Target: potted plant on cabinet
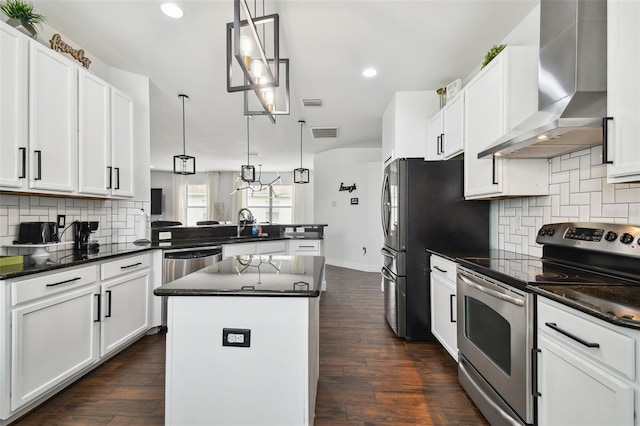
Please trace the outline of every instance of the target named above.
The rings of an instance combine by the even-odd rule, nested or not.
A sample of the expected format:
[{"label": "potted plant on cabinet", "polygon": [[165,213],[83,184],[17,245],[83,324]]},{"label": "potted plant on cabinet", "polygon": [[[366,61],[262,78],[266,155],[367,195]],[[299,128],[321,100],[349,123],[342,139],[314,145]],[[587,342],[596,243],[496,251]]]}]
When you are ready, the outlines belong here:
[{"label": "potted plant on cabinet", "polygon": [[482,63],[481,69],[483,68],[491,62],[506,46],[507,45],[502,44],[500,45],[493,45],[491,49],[485,54],[484,59]]},{"label": "potted plant on cabinet", "polygon": [[37,32],[35,27],[40,25],[46,18],[42,15],[34,12],[32,4],[21,0],[6,0],[0,3],[0,11],[8,17],[9,19],[7,23],[17,29],[31,37],[35,38]]}]

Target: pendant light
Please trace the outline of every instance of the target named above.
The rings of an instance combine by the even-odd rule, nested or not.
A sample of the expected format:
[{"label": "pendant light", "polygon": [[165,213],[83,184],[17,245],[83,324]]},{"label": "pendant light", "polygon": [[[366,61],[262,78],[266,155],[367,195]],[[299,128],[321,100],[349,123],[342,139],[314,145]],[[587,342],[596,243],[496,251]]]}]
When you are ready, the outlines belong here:
[{"label": "pendant light", "polygon": [[249,121],[252,116],[246,115],[247,121],[246,127],[247,139],[247,164],[241,166],[241,179],[246,182],[255,182],[255,167],[249,163],[250,150],[249,149]]},{"label": "pendant light", "polygon": [[195,157],[186,155],[185,121],[185,110],[184,106],[185,100],[189,99],[188,95],[182,94],[177,95],[182,99],[182,125],[183,133],[183,154],[174,156],[173,172],[174,174],[187,175],[195,174]]},{"label": "pendant light", "polygon": [[302,128],[305,123],[305,120],[299,120],[300,126],[300,168],[294,169],[294,183],[299,184],[304,184],[309,183],[309,169],[302,167]]}]

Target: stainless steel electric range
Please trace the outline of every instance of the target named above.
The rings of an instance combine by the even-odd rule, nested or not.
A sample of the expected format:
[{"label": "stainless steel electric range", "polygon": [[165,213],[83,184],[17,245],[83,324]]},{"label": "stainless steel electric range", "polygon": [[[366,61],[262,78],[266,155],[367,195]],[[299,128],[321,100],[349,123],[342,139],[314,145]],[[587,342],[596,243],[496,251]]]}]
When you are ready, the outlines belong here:
[{"label": "stainless steel electric range", "polygon": [[532,355],[535,341],[535,316],[534,293],[542,294],[602,319],[626,327],[640,328],[640,226],[598,223],[555,223],[541,226],[536,241],[544,246],[542,258],[503,251],[493,251],[488,257],[459,259],[460,264],[457,283],[458,318],[459,381],[491,424],[535,424],[535,359]]}]

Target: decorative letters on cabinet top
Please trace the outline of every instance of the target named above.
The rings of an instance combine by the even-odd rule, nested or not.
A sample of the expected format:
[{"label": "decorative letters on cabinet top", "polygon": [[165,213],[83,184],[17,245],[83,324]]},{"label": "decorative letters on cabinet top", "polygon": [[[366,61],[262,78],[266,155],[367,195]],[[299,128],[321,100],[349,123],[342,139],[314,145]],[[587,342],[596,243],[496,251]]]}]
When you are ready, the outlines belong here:
[{"label": "decorative letters on cabinet top", "polygon": [[85,51],[82,49],[73,49],[72,47],[62,40],[60,34],[55,33],[52,37],[50,41],[50,46],[54,51],[58,51],[62,53],[68,53],[75,59],[81,63],[83,67],[88,69],[92,61],[89,58],[85,57]]}]

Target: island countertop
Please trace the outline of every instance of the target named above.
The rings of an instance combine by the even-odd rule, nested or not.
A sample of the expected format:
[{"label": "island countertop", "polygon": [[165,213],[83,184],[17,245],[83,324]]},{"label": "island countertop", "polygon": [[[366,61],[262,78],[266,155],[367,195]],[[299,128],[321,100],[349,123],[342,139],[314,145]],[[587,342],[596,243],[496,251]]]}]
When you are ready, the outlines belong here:
[{"label": "island countertop", "polygon": [[174,281],[161,286],[154,290],[155,296],[214,296],[287,297],[316,297],[320,295],[324,269],[324,256],[293,256],[244,255],[233,256]]}]

